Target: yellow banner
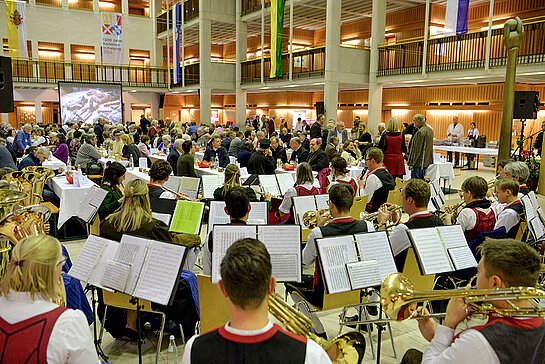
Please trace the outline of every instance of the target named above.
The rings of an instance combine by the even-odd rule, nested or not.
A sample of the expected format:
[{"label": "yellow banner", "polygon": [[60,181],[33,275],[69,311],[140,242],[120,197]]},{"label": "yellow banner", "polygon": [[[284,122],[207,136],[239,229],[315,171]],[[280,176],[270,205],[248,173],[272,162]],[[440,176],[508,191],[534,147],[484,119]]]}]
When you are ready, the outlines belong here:
[{"label": "yellow banner", "polygon": [[[26,39],[23,21],[27,20],[23,18],[26,16],[24,4],[17,4],[17,2],[10,0],[5,0],[6,19],[8,35],[8,39],[9,53],[10,57],[15,58],[23,57],[24,58],[28,57],[28,53],[26,48]],[[22,50],[21,47],[25,47]]]}]

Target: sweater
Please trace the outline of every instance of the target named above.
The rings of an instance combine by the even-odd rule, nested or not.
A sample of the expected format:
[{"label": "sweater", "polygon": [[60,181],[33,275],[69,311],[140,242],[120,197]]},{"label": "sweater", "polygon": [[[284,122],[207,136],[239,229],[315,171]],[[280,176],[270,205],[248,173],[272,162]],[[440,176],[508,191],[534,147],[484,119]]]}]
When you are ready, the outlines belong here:
[{"label": "sweater", "polygon": [[66,164],[68,159],[69,153],[68,147],[66,143],[61,143],[58,147],[56,151],[52,153],[53,155],[64,163]]},{"label": "sweater", "polygon": [[180,155],[180,156],[177,161],[176,175],[179,176],[197,177],[194,167],[194,156],[188,153]]}]

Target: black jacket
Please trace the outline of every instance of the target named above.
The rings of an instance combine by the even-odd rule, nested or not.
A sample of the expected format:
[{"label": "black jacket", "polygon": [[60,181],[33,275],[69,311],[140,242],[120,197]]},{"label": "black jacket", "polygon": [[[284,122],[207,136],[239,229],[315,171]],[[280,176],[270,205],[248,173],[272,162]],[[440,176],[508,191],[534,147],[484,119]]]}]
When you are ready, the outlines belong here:
[{"label": "black jacket", "polygon": [[309,151],[301,146],[297,151],[293,151],[291,155],[290,162],[295,162],[300,163],[308,161],[309,155]]},{"label": "black jacket", "polygon": [[287,163],[287,156],[285,148],[281,147],[283,146],[278,146],[278,148],[276,150],[271,147],[272,155],[276,163],[279,158],[282,162],[283,163]]},{"label": "black jacket", "polygon": [[273,174],[275,173],[275,167],[276,167],[274,158],[271,156],[267,156],[260,152],[255,151],[249,159],[247,169],[249,174],[256,174],[260,175]]},{"label": "black jacket", "polygon": [[309,157],[308,162],[312,168],[313,171],[315,171],[319,172],[328,167],[329,165],[329,159],[327,155],[322,149],[318,149],[317,151],[309,154]]},{"label": "black jacket", "polygon": [[176,175],[177,169],[177,164],[180,154],[177,150],[173,149],[172,149],[167,157],[167,160],[170,164],[175,172],[175,176]]},{"label": "black jacket", "polygon": [[212,148],[207,148],[204,154],[203,160],[210,162],[214,156],[218,158],[218,162],[220,167],[225,168],[230,162],[229,156],[227,150],[223,147],[218,148],[220,149],[215,150]]},{"label": "black jacket", "polygon": [[321,128],[322,129],[321,125],[317,122],[314,122],[310,128],[310,139],[319,138],[321,138],[322,134]]}]

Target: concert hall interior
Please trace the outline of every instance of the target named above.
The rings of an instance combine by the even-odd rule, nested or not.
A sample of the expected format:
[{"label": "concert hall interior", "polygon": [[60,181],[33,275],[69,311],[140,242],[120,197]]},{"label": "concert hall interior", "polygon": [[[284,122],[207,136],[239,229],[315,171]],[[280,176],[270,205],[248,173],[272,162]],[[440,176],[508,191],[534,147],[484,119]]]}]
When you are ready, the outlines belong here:
[{"label": "concert hall interior", "polygon": [[0,327],[0,362],[73,363],[469,363],[542,362],[545,348],[545,171],[541,163],[545,125],[545,28],[545,0],[2,0],[0,30],[3,51],[0,57]]}]

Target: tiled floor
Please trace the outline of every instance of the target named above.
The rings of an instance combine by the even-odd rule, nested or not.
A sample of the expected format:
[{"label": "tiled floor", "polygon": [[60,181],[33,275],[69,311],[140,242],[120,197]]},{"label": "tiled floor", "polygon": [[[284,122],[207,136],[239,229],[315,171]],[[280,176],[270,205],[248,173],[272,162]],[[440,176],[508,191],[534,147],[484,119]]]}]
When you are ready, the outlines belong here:
[{"label": "tiled floor", "polygon": [[[427,342],[418,331],[417,322],[413,320],[406,322],[395,322],[390,325],[395,344],[396,360],[388,331],[384,331],[382,337],[381,363],[395,363],[399,362],[405,351],[411,348],[416,348],[422,350],[426,348]],[[104,333],[102,348],[109,358],[109,363],[138,363],[137,348],[135,343],[113,339],[109,334]],[[333,338],[338,334],[339,328],[338,320],[341,309],[337,309],[318,314],[326,329],[329,339]],[[479,175],[490,181],[494,176],[494,171],[490,168],[481,167],[480,171],[466,171],[454,170],[457,175],[452,187],[459,188],[464,179],[473,175]],[[152,333],[146,337],[143,347],[143,363],[155,363],[157,336]],[[77,257],[85,241],[79,240],[64,243],[68,250],[73,260]],[[368,334],[364,332],[367,346],[364,363],[374,363],[371,345]],[[159,362],[167,363],[167,350],[169,339],[167,334],[163,339]],[[179,362],[181,362],[184,346],[177,338]],[[447,195],[447,204],[455,202],[459,199],[457,194]],[[376,353],[377,330],[375,329],[371,335]],[[482,319],[474,319],[470,320],[470,325],[481,323]],[[538,196],[541,204],[545,205],[544,196]],[[279,293],[283,293],[283,286],[279,285],[278,289]],[[204,226],[202,237],[204,242],[206,228]],[[194,273],[200,273],[200,268],[195,268]],[[463,323],[458,329],[464,328]]]}]

